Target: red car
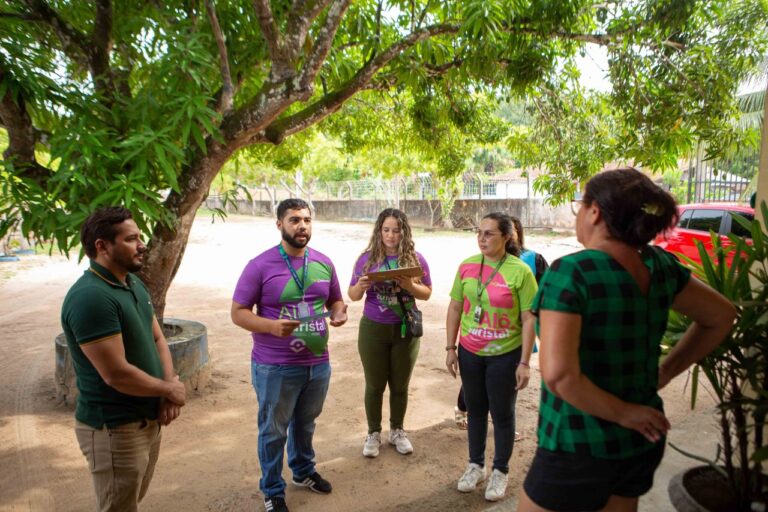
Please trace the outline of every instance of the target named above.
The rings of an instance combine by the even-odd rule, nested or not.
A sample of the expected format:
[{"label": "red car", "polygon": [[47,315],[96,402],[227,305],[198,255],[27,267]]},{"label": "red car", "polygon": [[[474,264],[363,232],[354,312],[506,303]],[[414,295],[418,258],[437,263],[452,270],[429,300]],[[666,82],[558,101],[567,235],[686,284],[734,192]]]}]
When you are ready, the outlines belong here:
[{"label": "red car", "polygon": [[[751,234],[732,218],[732,215],[738,215],[751,222],[754,218],[754,209],[745,205],[733,203],[701,203],[678,206],[680,216],[677,226],[666,233],[658,236],[652,243],[672,253],[685,256],[698,263],[702,263],[695,240],[701,241],[708,253],[712,254],[711,230],[720,235],[723,246],[727,247],[733,245],[726,235],[732,233],[745,238],[751,240]],[[727,261],[731,261],[732,255]]]}]

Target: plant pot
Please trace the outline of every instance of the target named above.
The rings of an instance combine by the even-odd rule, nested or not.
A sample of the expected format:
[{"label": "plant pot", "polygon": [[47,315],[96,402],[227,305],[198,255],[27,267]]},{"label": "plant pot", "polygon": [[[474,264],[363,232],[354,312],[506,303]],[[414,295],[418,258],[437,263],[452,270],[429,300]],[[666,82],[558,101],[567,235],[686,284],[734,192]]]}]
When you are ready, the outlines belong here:
[{"label": "plant pot", "polygon": [[678,512],[735,512],[738,505],[726,478],[709,465],[693,467],[676,475],[669,482],[668,491],[671,503]]},{"label": "plant pot", "polygon": [[[185,383],[188,392],[192,390],[201,390],[207,385],[211,372],[211,366],[208,350],[206,325],[194,321],[166,318],[163,323],[164,330],[172,358],[175,371],[179,374],[180,380]],[[62,332],[55,339],[55,379],[57,399],[69,405],[74,405],[78,392],[76,384],[76,377],[65,336]]]}]

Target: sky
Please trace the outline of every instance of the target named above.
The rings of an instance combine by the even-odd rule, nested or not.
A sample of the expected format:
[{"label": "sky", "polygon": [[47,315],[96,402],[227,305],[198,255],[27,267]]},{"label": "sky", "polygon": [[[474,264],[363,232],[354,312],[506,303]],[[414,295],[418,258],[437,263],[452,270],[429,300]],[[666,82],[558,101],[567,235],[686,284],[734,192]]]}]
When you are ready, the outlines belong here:
[{"label": "sky", "polygon": [[606,49],[601,46],[593,44],[586,44],[587,50],[585,56],[577,56],[576,61],[581,73],[581,78],[580,82],[583,87],[603,92],[608,92],[612,89],[607,76],[608,72],[607,53]]}]

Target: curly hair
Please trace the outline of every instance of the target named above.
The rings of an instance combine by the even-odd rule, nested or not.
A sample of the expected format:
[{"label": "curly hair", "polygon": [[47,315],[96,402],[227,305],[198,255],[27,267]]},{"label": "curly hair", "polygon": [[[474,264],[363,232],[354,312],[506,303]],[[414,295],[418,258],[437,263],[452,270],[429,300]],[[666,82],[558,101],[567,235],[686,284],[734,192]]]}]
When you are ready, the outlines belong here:
[{"label": "curly hair", "polygon": [[386,208],[379,215],[374,226],[373,232],[367,247],[363,252],[363,254],[370,252],[369,257],[363,268],[364,273],[368,272],[374,265],[380,265],[385,261],[386,255],[385,248],[381,233],[384,221],[388,218],[394,218],[398,223],[402,236],[398,249],[398,266],[402,268],[416,266],[420,265],[416,254],[412,237],[412,232],[406,214],[399,209],[391,208]]}]

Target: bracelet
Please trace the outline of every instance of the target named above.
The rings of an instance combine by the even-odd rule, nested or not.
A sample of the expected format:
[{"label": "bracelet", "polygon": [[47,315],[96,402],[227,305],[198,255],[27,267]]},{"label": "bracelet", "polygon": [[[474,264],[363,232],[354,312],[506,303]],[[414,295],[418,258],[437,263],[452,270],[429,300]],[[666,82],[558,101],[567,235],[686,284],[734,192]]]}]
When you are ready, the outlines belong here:
[{"label": "bracelet", "polygon": [[529,363],[522,361],[521,361],[517,364],[524,366],[528,368],[530,368],[530,367]]},{"label": "bracelet", "polygon": [[449,346],[445,347],[446,352],[447,351],[456,350],[457,347],[454,344],[453,346]]}]

